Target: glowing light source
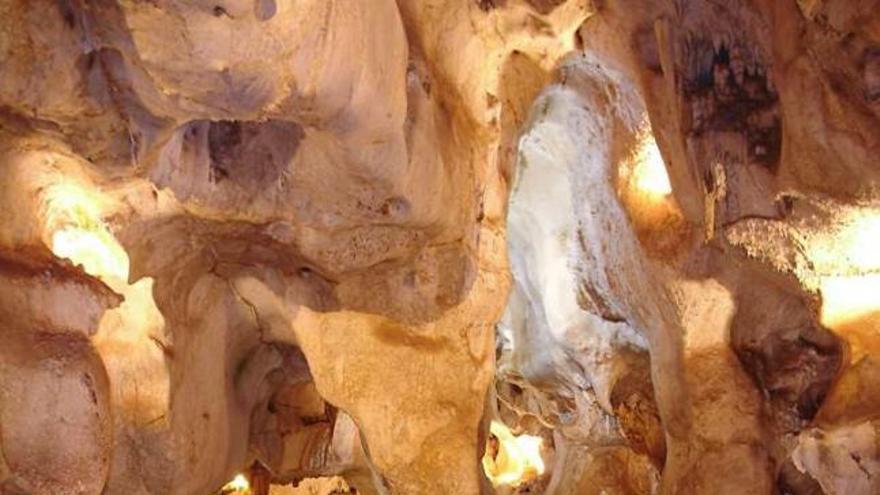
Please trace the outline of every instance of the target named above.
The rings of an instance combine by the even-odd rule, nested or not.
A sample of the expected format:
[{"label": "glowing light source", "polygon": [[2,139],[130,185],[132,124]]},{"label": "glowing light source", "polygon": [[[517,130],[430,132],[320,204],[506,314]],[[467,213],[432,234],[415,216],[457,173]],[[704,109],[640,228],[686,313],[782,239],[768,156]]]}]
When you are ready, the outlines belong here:
[{"label": "glowing light source", "polygon": [[95,223],[101,216],[100,199],[96,194],[77,184],[63,182],[53,185],[47,190],[45,197],[48,208],[46,214],[47,224],[54,225],[63,222],[67,222],[85,226]]},{"label": "glowing light source", "polygon": [[112,235],[104,230],[91,231],[75,228],[65,228],[54,233],[52,237],[52,250],[55,255],[62,258],[66,258],[83,267],[84,271],[89,274],[101,278],[113,278],[121,280],[128,280],[129,262],[127,255]]},{"label": "glowing light source", "polygon": [[823,300],[821,320],[823,324],[833,328],[876,312],[880,309],[880,274],[872,274],[857,276],[840,276],[824,277],[821,282],[821,291]]},{"label": "glowing light source", "polygon": [[822,322],[832,328],[880,311],[880,229],[880,216],[874,212],[860,209],[845,216],[841,221],[843,228],[815,242],[810,251],[812,262],[818,266],[828,267],[829,274],[820,278],[820,289],[823,297],[822,314]]},{"label": "glowing light source", "polygon": [[657,197],[666,196],[672,192],[672,188],[662,156],[653,136],[648,134],[641,141],[637,154],[631,177],[633,184],[638,191],[644,194]]},{"label": "glowing light source", "polygon": [[852,222],[847,230],[848,238],[847,255],[852,263],[860,269],[867,270],[880,268],[880,223],[880,217],[876,214],[869,215],[861,215]]},{"label": "glowing light source", "polygon": [[46,225],[52,231],[50,248],[56,256],[68,259],[81,266],[86,273],[100,278],[112,286],[124,285],[127,281],[129,273],[129,259],[127,254],[110,232],[101,217],[100,199],[93,193],[77,185],[64,183],[53,186],[46,192]]},{"label": "glowing light source", "polygon": [[527,435],[515,436],[506,425],[492,420],[490,427],[490,432],[494,438],[490,443],[482,460],[483,467],[486,475],[495,487],[502,485],[517,486],[533,480],[545,472],[545,467],[541,453],[543,440],[539,437]]},{"label": "glowing light source", "polygon": [[225,494],[235,493],[236,494],[247,494],[251,493],[250,484],[246,477],[242,474],[237,474],[233,479],[222,488],[221,492]]}]

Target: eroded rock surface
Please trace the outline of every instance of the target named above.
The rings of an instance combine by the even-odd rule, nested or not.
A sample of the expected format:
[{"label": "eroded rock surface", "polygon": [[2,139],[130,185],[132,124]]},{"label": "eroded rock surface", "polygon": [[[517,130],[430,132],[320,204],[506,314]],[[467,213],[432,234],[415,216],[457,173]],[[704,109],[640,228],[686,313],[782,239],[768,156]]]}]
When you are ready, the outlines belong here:
[{"label": "eroded rock surface", "polygon": [[[258,494],[271,482],[289,484],[283,491],[355,488],[362,493],[694,493],[872,494],[878,491],[877,417],[880,208],[875,161],[880,140],[880,17],[877,2],[768,0],[273,0],[161,1],[4,0],[0,10],[0,494],[209,494],[248,468]],[[543,439],[548,472],[520,486],[492,487],[480,467],[492,419]]]}]

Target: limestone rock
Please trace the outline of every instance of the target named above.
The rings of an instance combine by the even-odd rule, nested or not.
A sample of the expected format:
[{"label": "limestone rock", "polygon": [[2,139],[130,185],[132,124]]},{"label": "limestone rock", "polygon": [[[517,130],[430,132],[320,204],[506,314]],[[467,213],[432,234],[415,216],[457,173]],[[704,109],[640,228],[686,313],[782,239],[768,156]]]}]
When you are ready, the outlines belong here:
[{"label": "limestone rock", "polygon": [[[204,0],[0,0],[0,494],[209,494],[240,473],[255,493],[498,494],[510,493],[729,494],[869,494],[878,492],[877,421],[880,199],[875,159],[880,142],[880,5],[873,0]],[[492,420],[536,442],[546,473],[493,487],[482,471],[481,457],[498,453]]]}]

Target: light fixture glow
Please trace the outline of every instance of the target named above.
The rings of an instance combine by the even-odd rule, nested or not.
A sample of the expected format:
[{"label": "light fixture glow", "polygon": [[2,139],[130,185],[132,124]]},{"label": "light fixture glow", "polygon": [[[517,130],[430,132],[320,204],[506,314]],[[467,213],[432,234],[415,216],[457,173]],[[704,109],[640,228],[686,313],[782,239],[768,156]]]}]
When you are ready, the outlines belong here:
[{"label": "light fixture glow", "polygon": [[493,420],[490,425],[490,432],[497,441],[497,446],[490,445],[481,461],[486,475],[494,486],[507,485],[514,487],[533,480],[545,472],[545,467],[541,452],[543,440],[539,437],[527,435],[515,436],[505,424]]},{"label": "light fixture glow", "polygon": [[811,259],[815,265],[830,267],[830,274],[820,277],[820,288],[823,300],[822,311],[822,322],[832,328],[880,311],[880,239],[880,216],[873,212],[859,210],[848,215],[841,220],[843,227],[833,234],[821,239],[812,246]]},{"label": "light fixture glow", "polygon": [[85,272],[93,276],[100,278],[112,286],[120,286],[126,284],[129,274],[129,259],[127,254],[103,222],[101,216],[100,200],[97,195],[77,185],[64,183],[51,187],[46,194],[46,225],[51,231],[50,248],[56,256],[67,259],[82,267]]},{"label": "light fixture glow", "polygon": [[251,493],[250,484],[246,477],[243,474],[239,473],[229,482],[223,487],[222,492],[224,493],[247,494]]},{"label": "light fixture glow", "polygon": [[880,215],[873,214],[863,214],[852,220],[844,233],[844,241],[846,245],[846,254],[853,265],[861,270],[873,270],[880,269],[880,222]]},{"label": "light fixture glow", "polygon": [[655,140],[652,135],[648,134],[641,141],[636,157],[632,175],[633,184],[638,191],[646,195],[657,197],[662,197],[668,195],[672,192],[672,186],[662,156]]},{"label": "light fixture glow", "polygon": [[856,276],[841,276],[823,277],[820,285],[823,300],[821,320],[823,324],[833,328],[868,315],[875,312],[880,311],[880,274],[872,274]]},{"label": "light fixture glow", "polygon": [[129,263],[127,255],[112,235],[104,230],[91,231],[77,228],[65,228],[54,233],[52,237],[52,251],[56,256],[68,259],[81,266],[86,273],[103,279],[112,278],[124,281],[128,279]]}]

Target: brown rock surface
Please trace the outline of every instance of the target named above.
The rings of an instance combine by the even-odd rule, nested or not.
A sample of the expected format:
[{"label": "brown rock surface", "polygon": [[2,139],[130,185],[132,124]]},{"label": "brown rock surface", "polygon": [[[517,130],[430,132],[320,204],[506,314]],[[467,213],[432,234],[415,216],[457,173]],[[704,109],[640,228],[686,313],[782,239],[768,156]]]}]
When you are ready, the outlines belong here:
[{"label": "brown rock surface", "polygon": [[[377,494],[583,493],[656,494],[874,494],[880,489],[877,443],[880,282],[880,171],[880,2],[866,0],[203,0],[0,0],[0,494],[206,495],[242,472],[279,493],[354,489]],[[526,484],[492,487],[480,467],[492,419],[539,438],[547,472]]]}]

